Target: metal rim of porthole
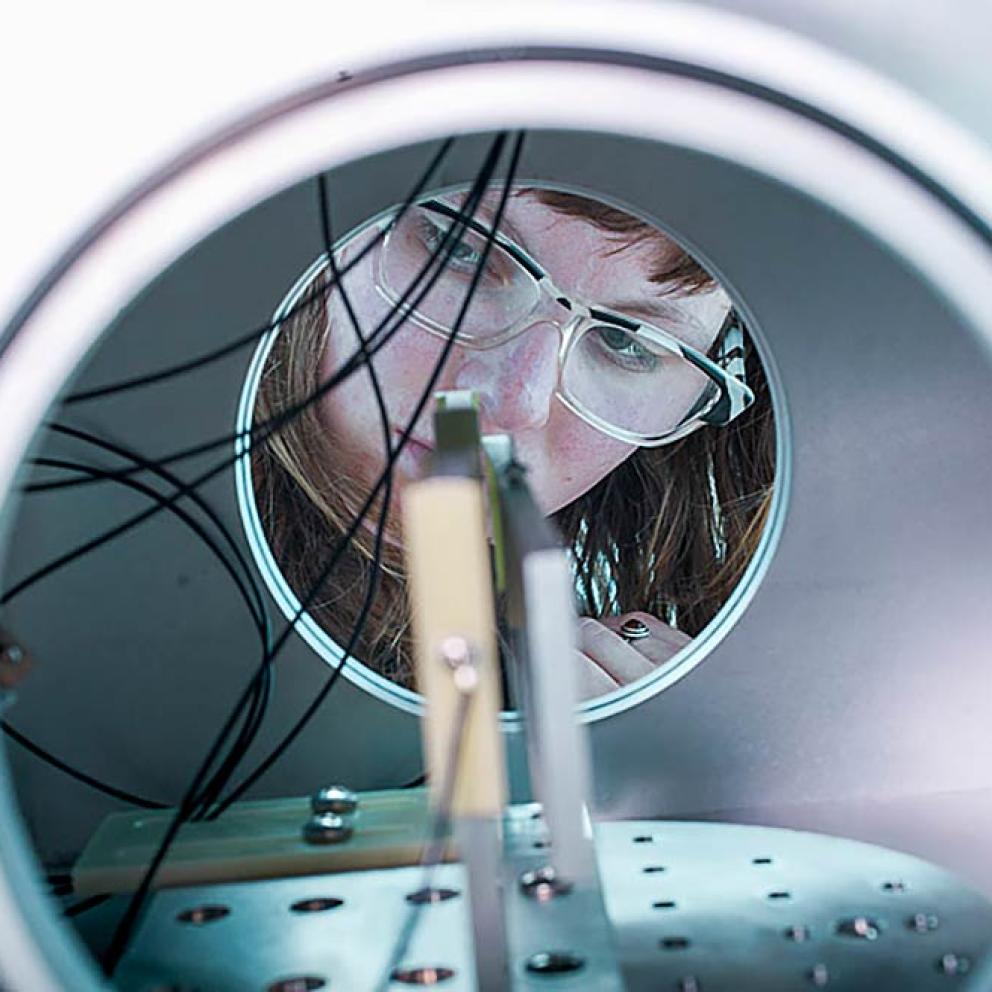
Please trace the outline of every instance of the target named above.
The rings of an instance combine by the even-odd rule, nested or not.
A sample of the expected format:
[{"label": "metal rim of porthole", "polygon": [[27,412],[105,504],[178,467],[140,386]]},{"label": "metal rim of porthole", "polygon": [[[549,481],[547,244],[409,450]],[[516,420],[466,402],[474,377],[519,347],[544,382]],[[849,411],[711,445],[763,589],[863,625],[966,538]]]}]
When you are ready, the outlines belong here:
[{"label": "metal rim of porthole", "polygon": [[[11,398],[0,443],[0,486],[6,492],[46,406],[120,305],[200,237],[259,200],[331,164],[352,160],[379,149],[448,133],[524,126],[600,130],[677,143],[734,159],[816,196],[884,241],[926,275],[979,328],[989,324],[979,287],[969,284],[979,256],[992,246],[989,205],[982,202],[980,177],[988,171],[988,160],[969,139],[917,102],[860,69],[803,42],[731,17],[700,13],[703,23],[680,33],[678,17],[666,21],[666,31],[651,31],[651,24],[615,25],[606,9],[590,6],[580,27],[536,28],[533,37],[496,29],[446,52],[441,34],[414,59],[318,84],[249,115],[180,157],[133,190],[75,241],[41,281],[0,337],[0,391]],[[0,977],[13,989],[98,989],[100,980],[42,894],[1,763],[5,803],[0,803],[0,889],[5,935]],[[779,462],[777,506],[755,562],[733,603],[698,646],[707,653],[734,623],[770,554],[788,491],[787,416],[778,404]],[[919,220],[910,233],[891,221],[892,212],[910,204]],[[624,696],[624,707],[658,691],[651,683]],[[730,137],[746,121],[750,140],[745,148]],[[884,204],[874,196],[881,184],[888,194]],[[678,15],[688,23],[697,15],[685,10]],[[561,98],[582,91],[582,101]],[[616,711],[607,699],[602,715]]]}]

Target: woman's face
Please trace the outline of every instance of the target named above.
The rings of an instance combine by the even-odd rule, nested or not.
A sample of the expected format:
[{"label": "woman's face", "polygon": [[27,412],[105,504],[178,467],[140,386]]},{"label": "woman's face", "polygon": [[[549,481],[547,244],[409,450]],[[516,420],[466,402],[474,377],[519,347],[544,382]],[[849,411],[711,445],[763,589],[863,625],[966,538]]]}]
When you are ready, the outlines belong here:
[{"label": "woman's face", "polygon": [[[555,313],[539,307],[521,335],[486,351],[454,346],[433,390],[475,390],[479,396],[481,432],[511,434],[537,502],[550,515],[586,492],[631,454],[635,446],[602,433],[567,408],[556,396],[560,336]],[[565,215],[541,203],[533,191],[523,191],[508,198],[500,231],[534,257],[561,291],[587,305],[596,305],[650,322],[659,306],[685,313],[685,322],[666,319],[663,327],[703,353],[712,345],[729,307],[727,295],[717,288],[675,298],[649,279],[659,268],[659,255],[667,253],[673,263],[683,251],[662,234],[643,240],[601,229],[585,219]],[[382,419],[367,369],[362,368],[323,398],[320,413],[330,438],[336,470],[366,486],[372,486],[385,467]],[[376,355],[373,363],[384,397],[392,445],[408,425],[446,344],[443,340],[407,320]],[[365,336],[371,334],[392,308],[375,288],[377,248],[344,277],[343,285]],[[424,474],[432,447],[432,402],[427,403],[413,426],[409,440],[394,469],[394,498],[400,503],[405,483]],[[359,341],[339,292],[331,296],[321,378],[331,375],[359,348]],[[342,266],[375,236],[373,228],[357,237],[338,258]],[[490,191],[476,216],[483,223],[491,222],[500,194]],[[613,400],[608,394],[603,396],[607,410]]]}]

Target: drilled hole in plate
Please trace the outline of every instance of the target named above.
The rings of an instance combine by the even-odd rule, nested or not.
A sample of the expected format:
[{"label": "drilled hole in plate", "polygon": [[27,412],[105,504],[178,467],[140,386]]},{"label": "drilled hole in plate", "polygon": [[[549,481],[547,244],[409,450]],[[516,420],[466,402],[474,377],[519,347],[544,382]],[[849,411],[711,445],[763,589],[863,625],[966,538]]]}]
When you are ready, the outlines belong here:
[{"label": "drilled hole in plate", "polygon": [[416,905],[431,904],[443,902],[459,896],[460,892],[451,888],[431,887],[425,887],[408,894],[405,898],[409,902]]},{"label": "drilled hole in plate", "polygon": [[427,986],[440,984],[454,977],[455,973],[453,969],[442,966],[420,966],[422,967],[395,969],[391,975],[391,980],[402,984]]},{"label": "drilled hole in plate", "polygon": [[266,992],[312,992],[326,987],[327,983],[324,979],[314,976],[296,976],[276,981],[267,986]]},{"label": "drilled hole in plate", "polygon": [[584,967],[585,959],[581,956],[568,951],[537,952],[527,960],[526,969],[530,972],[544,975],[573,973]]},{"label": "drilled hole in plate", "polygon": [[649,835],[640,835],[634,837],[633,840],[634,843],[650,843],[654,841],[653,837]]},{"label": "drilled hole in plate", "polygon": [[752,859],[752,864],[757,866],[762,865],[769,865],[773,863],[773,859],[769,857],[756,857]]},{"label": "drilled hole in plate", "polygon": [[691,942],[688,937],[680,936],[663,937],[659,942],[659,946],[663,949],[668,950],[685,950],[690,946]]},{"label": "drilled hole in plate", "polygon": [[176,918],[178,922],[191,925],[202,925],[219,920],[230,914],[230,908],[224,905],[216,904],[207,904],[188,909],[179,913]]},{"label": "drilled hole in plate", "polygon": [[883,891],[893,893],[901,893],[907,891],[908,886],[903,880],[891,880],[883,883],[881,887]]},{"label": "drilled hole in plate", "polygon": [[768,893],[767,898],[774,901],[782,901],[791,899],[791,893],[784,890],[776,890]]},{"label": "drilled hole in plate", "polygon": [[292,912],[299,913],[312,913],[328,911],[339,907],[344,904],[343,900],[331,897],[320,897],[316,898],[304,899],[293,903],[290,908]]},{"label": "drilled hole in plate", "polygon": [[656,901],[651,905],[656,909],[669,910],[676,908],[677,904],[674,900],[662,900]]},{"label": "drilled hole in plate", "polygon": [[662,873],[667,870],[665,866],[657,865],[652,865],[642,868],[643,873],[651,874]]}]

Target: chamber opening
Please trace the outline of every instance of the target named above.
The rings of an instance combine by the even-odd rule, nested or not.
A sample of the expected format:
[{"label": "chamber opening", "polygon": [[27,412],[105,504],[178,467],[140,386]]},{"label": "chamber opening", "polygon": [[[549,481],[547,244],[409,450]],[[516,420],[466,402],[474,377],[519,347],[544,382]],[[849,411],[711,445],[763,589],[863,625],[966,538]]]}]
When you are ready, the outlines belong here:
[{"label": "chamber opening", "polygon": [[[855,155],[810,155],[802,160],[811,178],[810,189],[797,194],[796,176],[769,159],[765,175],[752,158],[742,164],[731,148],[715,149],[710,131],[703,141],[685,117],[678,122],[694,140],[659,134],[658,142],[579,130],[538,135],[532,174],[509,187],[583,197],[652,224],[720,280],[744,327],[740,341],[721,355],[667,331],[657,313],[643,314],[628,299],[603,299],[573,284],[574,272],[562,274],[526,231],[508,231],[496,277],[521,289],[505,312],[493,311],[474,322],[473,360],[483,364],[514,356],[539,365],[542,344],[558,335],[553,401],[588,430],[641,451],[686,445],[711,428],[735,429],[758,403],[723,424],[710,424],[658,448],[630,441],[653,439],[672,423],[631,419],[646,408],[639,403],[622,410],[590,388],[589,366],[596,358],[622,356],[624,371],[653,369],[674,357],[697,384],[718,374],[706,366],[743,360],[745,386],[758,380],[746,368],[757,356],[776,401],[789,397],[789,419],[781,401],[775,408],[776,472],[768,516],[772,518],[739,586],[717,605],[715,618],[681,654],[673,654],[644,680],[630,680],[622,697],[598,697],[584,712],[598,738],[597,773],[607,786],[604,802],[612,814],[633,817],[664,808],[675,815],[712,815],[715,808],[748,817],[747,801],[760,797],[762,823],[788,818],[787,806],[875,791],[883,804],[892,781],[918,795],[930,788],[942,767],[959,793],[975,785],[974,777],[951,760],[977,739],[967,700],[977,698],[976,684],[969,676],[967,633],[983,644],[975,619],[983,612],[967,608],[984,591],[974,582],[970,591],[954,581],[977,538],[983,515],[969,511],[969,494],[988,491],[972,456],[956,459],[970,428],[981,420],[987,362],[982,328],[968,322],[975,312],[964,277],[956,284],[946,268],[931,268],[884,225],[868,202],[852,205],[858,197],[841,195],[862,187],[844,180],[846,166],[856,175]],[[247,500],[260,505],[250,470],[235,500],[231,476],[217,475],[209,492],[221,501],[220,555],[206,550],[194,528],[176,523],[149,528],[147,542],[130,550],[125,566],[111,556],[80,570],[63,569],[31,588],[50,590],[39,600],[17,596],[7,616],[18,640],[45,659],[28,681],[39,690],[23,691],[12,716],[29,735],[51,734],[44,742],[60,755],[71,752],[79,766],[118,790],[117,799],[151,806],[173,802],[187,785],[187,770],[202,758],[209,736],[231,708],[216,688],[244,682],[245,661],[256,662],[266,631],[265,605],[274,628],[297,608],[276,580],[256,591],[247,577],[256,564],[249,553],[274,555],[262,523],[252,538],[266,538],[249,549],[240,547],[241,514]],[[176,263],[186,279],[204,262],[203,278],[178,291],[171,268],[122,310],[105,343],[122,331],[133,333],[151,309],[160,315],[131,341],[134,349],[114,356],[100,348],[71,390],[108,405],[83,429],[121,446],[121,450],[100,449],[107,462],[82,462],[92,443],[77,435],[54,432],[35,451],[48,461],[26,480],[51,503],[23,503],[9,557],[13,588],[47,562],[93,536],[95,523],[108,530],[126,514],[161,505],[157,496],[123,485],[102,491],[90,479],[134,480],[139,475],[133,453],[149,451],[158,456],[187,452],[191,474],[206,472],[222,456],[251,467],[243,444],[233,437],[234,407],[240,396],[242,424],[255,422],[255,399],[245,385],[250,348],[222,372],[220,364],[187,395],[159,393],[141,410],[142,390],[103,391],[108,384],[145,376],[204,356],[208,339],[230,343],[248,326],[257,338],[271,332],[272,305],[322,252],[323,233],[314,211],[312,175],[314,162],[279,180],[285,192],[236,218],[235,225],[191,250]],[[315,715],[312,731],[317,744],[297,750],[292,762],[274,763],[262,789],[278,794],[304,795],[313,782],[337,780],[339,768],[348,770],[348,783],[362,790],[416,781],[417,742],[407,715],[418,707],[407,691],[369,668],[355,670],[355,683],[368,694],[338,680],[333,712]],[[787,838],[764,830],[746,837],[733,853],[739,874],[728,868],[722,877],[739,879],[742,915],[754,910],[754,872],[773,871],[775,878],[762,876],[761,911],[778,914],[762,932],[781,943],[783,932],[835,936],[844,920],[885,920],[895,904],[879,901],[954,889],[956,919],[981,922],[987,905],[920,862],[885,860],[876,848],[869,859],[856,844],[845,851],[845,891],[870,866],[882,867],[858,911],[846,906],[830,912],[823,890],[815,894],[825,914],[817,926],[780,916],[811,896],[805,878],[788,875],[789,863],[829,863],[829,844],[803,840],[790,850]],[[301,640],[291,639],[279,674],[285,695],[259,680],[248,697],[238,744],[221,759],[227,769],[236,750],[249,757],[241,771],[250,775],[271,756],[273,743],[256,735],[263,712],[287,716],[286,727],[314,700],[329,676],[324,660],[314,656],[312,638],[323,630],[312,616],[300,622]],[[190,959],[177,944],[176,930],[223,939],[227,925],[251,918],[253,908],[222,893],[193,897],[157,900],[153,943],[164,959],[177,952],[165,974],[142,973],[135,981],[173,985]],[[361,160],[329,239],[351,234],[357,251],[372,227],[404,201],[412,171],[411,149],[389,148],[379,160]],[[55,870],[58,851],[75,851],[107,809],[94,802],[89,806],[61,790],[46,790],[30,772],[22,781],[22,795],[42,861]],[[424,246],[441,241],[462,212],[467,180],[479,166],[493,135],[469,135],[465,156],[429,193],[440,206],[414,198],[422,223],[407,234]],[[624,853],[613,879],[657,878],[662,866],[674,876],[681,859],[668,857],[677,831],[662,834],[655,822],[626,824],[609,845]],[[982,951],[978,936],[961,930],[935,956],[922,944],[913,962],[929,974],[963,974]],[[846,817],[852,806],[845,801],[833,822],[820,806],[815,827],[901,846],[893,824]],[[392,253],[365,281],[379,305],[395,305],[410,256]],[[937,682],[932,678],[933,632],[917,620],[937,610],[963,632]],[[440,342],[452,316],[451,299],[442,295],[409,312],[425,347]],[[675,388],[668,395],[679,400],[675,417],[721,417],[734,401],[729,394],[712,403],[707,384],[683,399]],[[252,973],[275,983],[335,980],[333,973],[293,960],[290,967],[258,967],[251,960]],[[652,936],[652,949],[673,961],[705,945],[705,939],[684,929],[680,917],[668,938]],[[196,815],[205,819],[245,784],[223,772],[198,797]],[[919,204],[911,229],[943,232],[926,244],[941,247],[933,255],[968,261],[952,233],[938,223],[927,229],[928,209]],[[660,617],[646,610],[622,611],[615,616],[623,645],[637,653],[643,627]],[[670,204],[650,196],[650,179],[661,162],[685,183]],[[452,241],[462,265],[478,262],[481,240],[490,242],[484,226]],[[906,579],[909,560],[900,550],[911,548],[935,582],[922,599]],[[230,915],[209,919],[206,926],[179,926],[176,918],[191,907],[230,907]],[[343,842],[349,831],[330,814],[315,815],[321,845]],[[645,898],[656,921],[659,908],[678,914],[698,894],[692,887],[670,899]],[[292,914],[302,926],[306,917],[344,919],[362,892],[334,888],[340,907],[333,915]],[[657,691],[694,667],[710,649],[725,648],[673,694]],[[768,265],[745,235],[760,221],[763,241],[776,248],[774,266]],[[799,498],[790,504],[790,533],[771,559],[772,544],[783,529],[785,494],[794,482]],[[949,857],[936,830],[913,837],[936,860]],[[279,918],[285,920],[288,908],[313,899],[315,889],[284,890]],[[631,157],[627,189],[603,163],[615,163],[618,149]],[[270,333],[271,351],[257,353],[251,374],[263,379],[280,335]],[[945,908],[920,914],[913,909],[897,919],[943,921]],[[603,603],[612,591],[608,569],[605,577],[588,601]],[[545,836],[527,837],[527,857],[548,850]],[[427,959],[446,968],[463,975],[464,961],[446,957]],[[902,822],[932,823],[933,806],[922,799],[920,815]],[[658,848],[647,866],[643,847],[631,840],[656,838]],[[205,300],[236,300],[238,306],[206,313]],[[155,811],[131,824],[137,833],[157,826]],[[914,388],[937,366],[943,370],[930,391]],[[517,334],[521,312],[541,317],[525,334]],[[942,486],[950,463],[957,469],[952,498]],[[695,509],[703,515],[720,500],[709,491]],[[794,436],[802,456],[794,464],[783,440]],[[856,497],[836,483],[849,475],[859,481]],[[336,360],[318,349],[310,355],[317,367],[325,357],[333,375]],[[845,598],[851,574],[859,575],[859,597]],[[699,194],[732,188],[742,195],[723,199]],[[508,179],[504,162],[483,192]],[[956,725],[947,727],[945,702],[955,703]],[[462,879],[444,878],[446,891],[464,891]],[[733,202],[736,225],[722,226],[728,202]],[[561,209],[555,223],[587,222]],[[718,527],[706,536],[717,549],[726,538]],[[846,729],[843,748],[829,738],[836,726]],[[906,924],[893,930],[913,934],[935,929]],[[602,142],[602,155],[576,156],[575,149],[593,149]],[[77,664],[83,654],[101,659],[97,668]],[[357,412],[357,403],[327,414],[333,418]],[[754,140],[749,149],[781,148],[772,141]],[[877,730],[885,731],[885,748],[870,746]],[[401,896],[417,890],[414,879],[404,879]],[[209,663],[189,647],[209,645]],[[923,426],[939,443],[919,444]],[[891,677],[890,657],[899,657],[899,678]],[[191,454],[206,439],[224,444]],[[686,969],[680,979],[686,987],[699,981]],[[903,527],[910,527],[915,541],[897,540]],[[561,177],[551,167],[556,160],[569,162]],[[668,627],[678,627],[678,612],[662,618]],[[51,815],[60,802],[71,810],[69,816]],[[223,561],[242,577],[242,589],[234,582]],[[402,159],[402,168],[387,166],[393,151]],[[541,289],[541,271],[555,287],[552,292]],[[120,701],[134,698],[153,705],[121,706]],[[940,698],[940,714],[929,711],[927,701]],[[716,473],[706,478],[711,490],[720,488]],[[244,555],[243,564],[226,539],[225,532]],[[494,400],[520,400],[507,389]],[[706,859],[711,848],[705,843],[694,851]],[[920,734],[920,727],[940,727],[940,733]],[[90,725],[79,726],[83,714],[94,716]],[[817,966],[818,981],[833,973]],[[439,142],[428,142],[427,153],[437,152]],[[237,260],[230,267],[218,263],[227,256]],[[694,850],[687,844],[682,856],[689,861]],[[905,623],[893,624],[897,606]],[[756,581],[773,568],[772,581]],[[277,610],[266,600],[269,592],[277,599]],[[816,184],[828,172],[832,185]],[[924,753],[916,746],[921,737],[928,742]],[[326,323],[334,323],[334,300]],[[615,261],[635,246],[607,258]],[[515,205],[528,202],[522,192]],[[790,899],[771,898],[785,891]],[[368,182],[371,173],[384,182]],[[617,720],[593,720],[601,714]]]}]

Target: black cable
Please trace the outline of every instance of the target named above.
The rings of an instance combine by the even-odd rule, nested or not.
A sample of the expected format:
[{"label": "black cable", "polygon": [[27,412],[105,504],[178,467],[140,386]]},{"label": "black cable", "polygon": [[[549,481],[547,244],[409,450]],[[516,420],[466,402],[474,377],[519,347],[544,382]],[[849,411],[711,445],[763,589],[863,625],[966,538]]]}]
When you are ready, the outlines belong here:
[{"label": "black cable", "polygon": [[[454,323],[452,333],[448,336],[431,376],[409,421],[401,436],[401,444],[405,443],[432,395],[434,387],[448,358],[488,258],[490,241],[501,219],[512,181],[517,169],[522,148],[523,135],[519,133],[512,152],[505,185],[487,246],[466,293],[466,297]],[[277,746],[255,770],[237,788],[224,802],[224,808],[234,801],[262,776],[286,751],[301,733],[325,700],[340,676],[343,666],[343,662],[331,674],[318,694],[311,702],[295,725]],[[364,624],[368,610],[362,610],[345,650],[345,658],[349,657],[357,640],[356,631]],[[381,478],[373,490],[370,498],[374,498],[382,482]]]},{"label": "black cable", "polygon": [[[360,349],[347,363],[310,395],[259,425],[253,425],[251,429],[198,445],[152,461],[161,469],[168,464],[250,437],[257,442],[265,440],[280,430],[302,412],[348,378],[363,366],[355,359],[362,354]],[[65,553],[22,579],[0,596],[0,605],[5,605],[24,591],[54,572],[112,540],[154,516],[162,507],[153,507],[141,512],[100,535]],[[386,329],[390,320],[398,314],[399,318],[386,332],[387,341],[402,325],[406,310],[417,305],[431,290],[444,267],[439,265],[419,295],[411,303],[409,296],[448,249],[448,240],[461,224],[460,220],[445,232],[445,236],[390,313],[377,326],[369,340],[373,340]],[[166,502],[174,502],[190,493],[248,454],[239,450],[177,489]],[[27,493],[35,493],[65,487],[61,482],[29,484],[22,490]],[[108,481],[127,477],[142,469],[134,467],[107,473]],[[264,429],[258,438],[253,437],[260,427]]]},{"label": "black cable", "polygon": [[[214,539],[199,522],[180,506],[171,505],[166,508],[188,526],[213,553],[234,583],[251,614],[262,641],[263,653],[269,648],[270,630],[264,602],[256,584],[254,588],[257,597],[254,603],[245,583]],[[2,729],[21,745],[57,769],[115,798],[137,799],[124,791],[101,781],[59,759],[4,722]],[[39,458],[32,462],[39,467],[102,475],[107,470],[63,459]],[[118,483],[144,495],[161,505],[167,497],[138,480],[118,479]],[[149,807],[149,801],[141,801],[136,804],[151,808],[167,808],[161,802]],[[217,517],[217,522],[233,545],[233,540]],[[258,720],[254,711],[250,711],[251,718]],[[212,513],[201,498],[200,504]],[[259,693],[265,694],[264,686],[260,686]],[[246,730],[251,729],[252,724],[246,724]],[[118,449],[118,453],[125,453],[125,449]],[[111,444],[100,445],[111,449]]]},{"label": "black cable", "polygon": [[[232,580],[251,614],[257,631],[263,637],[265,633],[265,624],[262,616],[257,612],[258,600],[253,601],[251,593],[244,580],[228,559],[213,537],[200,522],[180,506],[173,503],[167,503],[168,496],[139,480],[113,478],[115,483],[142,494],[181,520],[213,553]],[[83,473],[90,476],[103,477],[109,474],[109,470],[70,460],[45,457],[33,458],[31,464],[38,467]]]},{"label": "black cable", "polygon": [[[267,439],[305,410],[362,368],[364,364],[364,353],[361,347],[310,395],[264,421],[254,424],[250,428],[209,440],[157,457],[154,464],[164,466],[190,459],[230,445],[250,445]],[[456,225],[446,231],[445,238],[391,310],[367,338],[373,355],[386,346],[404,321],[406,312],[416,307],[430,292],[443,270],[443,265],[437,267],[414,300],[409,299],[442,255],[446,243],[457,226],[464,230],[466,219],[463,208],[455,217]],[[26,494],[76,487],[99,480],[65,480],[32,484],[22,487]],[[197,478],[190,486],[200,485],[243,456],[240,450],[236,455],[220,463],[207,473]],[[118,477],[131,475],[140,469],[130,468],[117,473]]]},{"label": "black cable", "polygon": [[26,737],[5,721],[0,724],[4,733],[28,751],[69,776],[115,799],[147,809],[166,809],[168,805],[139,796],[103,782],[84,772],[67,764]]},{"label": "black cable", "polygon": [[[87,542],[33,573],[7,591],[0,599],[0,604],[7,603],[20,593],[53,572],[79,557],[99,547],[133,527],[154,515],[159,509],[168,508],[183,496],[195,493],[195,487],[225,468],[233,461],[226,460],[222,464],[213,468],[192,483],[179,485],[176,492],[160,501],[158,505],[143,512],[106,532],[98,537]],[[448,253],[438,271],[441,271],[456,243],[457,239],[450,246],[448,242],[453,231],[457,232],[458,224],[449,229],[438,248],[415,279],[412,285],[416,287],[433,264],[442,256],[442,252]],[[263,659],[259,674],[263,677],[267,676],[270,668],[270,664],[277,652],[270,651],[267,657]],[[165,467],[159,462],[155,462],[145,459],[144,464],[154,471],[165,473]],[[485,187],[484,182],[477,182],[478,195],[473,203],[473,211]],[[211,782],[205,786],[205,799],[209,800],[217,790],[210,788]],[[409,433],[402,435],[396,451],[396,456],[405,444]],[[116,481],[121,478],[121,474],[108,471],[106,475]],[[217,771],[216,776],[225,776],[230,770],[223,766]],[[205,805],[193,810],[192,814],[201,815],[205,812]],[[236,707],[239,713],[247,700],[243,696]],[[254,678],[249,687],[254,694],[256,690],[256,682]],[[409,293],[404,293],[398,305],[404,304]],[[58,425],[58,429],[67,432],[75,429]],[[429,292],[434,282],[432,278],[424,292]],[[35,745],[36,753],[48,754]],[[176,482],[180,481],[174,476],[169,475],[170,480]],[[378,331],[385,326],[385,322],[379,324]],[[118,450],[130,456],[123,448]],[[236,746],[232,751],[232,757],[236,752]],[[397,327],[394,327],[390,333],[394,333]],[[212,749],[211,754],[215,755],[216,751]],[[422,294],[415,302],[423,298]],[[243,456],[239,454],[234,460]],[[226,731],[229,732],[230,721]],[[494,147],[500,139],[496,139]],[[194,804],[198,801],[194,796]],[[388,465],[391,469],[392,460]],[[360,519],[365,519],[363,513]],[[472,193],[477,192],[474,187]]]},{"label": "black cable", "polygon": [[[129,460],[134,464],[158,476],[164,481],[178,488],[184,486],[184,481],[166,468],[123,445],[98,436],[80,428],[51,421],[47,426],[52,432],[61,434]],[[271,625],[265,598],[256,580],[255,573],[237,542],[217,512],[197,491],[189,493],[189,499],[214,525],[243,571],[247,583],[251,586],[260,615]]]},{"label": "black cable", "polygon": [[[62,399],[63,405],[71,405],[96,399],[164,381],[182,374],[195,371],[238,351],[256,341],[312,302],[320,292],[320,286],[307,292],[292,308],[277,321],[273,320],[237,338],[220,348],[193,359],[150,373],[123,380],[119,382],[72,393]],[[448,154],[455,139],[449,136],[442,144],[402,204],[391,224],[402,218],[425,188],[431,177]],[[342,275],[347,273],[361,262],[386,235],[388,226],[376,236],[343,270]]]},{"label": "black cable", "polygon": [[[383,440],[387,461],[392,451],[391,434],[388,413],[378,376],[367,352],[366,338],[342,279],[344,272],[338,267],[333,246],[330,219],[330,207],[327,196],[326,177],[322,173],[318,178],[318,199],[325,258],[332,275],[331,287],[339,292],[353,329],[360,342],[362,351],[367,357],[367,370],[371,381],[383,432]],[[377,593],[380,575],[383,538],[391,502],[393,485],[393,473],[391,464],[386,479],[385,491],[374,543],[372,566],[360,616],[366,618]],[[206,818],[214,819],[222,813],[230,803],[229,799],[218,805]],[[211,799],[218,799],[222,788],[219,784],[211,793]],[[346,650],[339,664],[343,666],[349,659],[350,651]],[[356,638],[360,636],[364,626],[364,621],[357,627]],[[330,294],[328,294],[325,306],[329,306]],[[207,816],[207,807],[205,803],[202,808]]]},{"label": "black cable", "polygon": [[[245,688],[190,785],[180,806],[165,832],[156,852],[153,856],[112,937],[104,958],[104,970],[107,975],[112,975],[123,955],[150,889],[152,880],[170,848],[179,830],[187,818],[190,802],[200,789],[205,769],[212,764],[216,753],[228,736],[239,711],[246,703],[251,686]],[[295,616],[281,633],[264,664],[270,664],[287,641],[297,621],[318,593],[363,520],[399,453],[407,443],[416,416],[402,435],[372,493],[342,539],[338,543],[330,561],[295,612]],[[505,142],[505,135],[501,134],[494,141],[476,183],[481,193],[488,181],[484,177],[492,174]],[[446,342],[446,353],[450,348],[450,342]],[[445,257],[446,262],[454,245]]]},{"label": "black cable", "polygon": [[[154,459],[154,463],[161,468],[168,464],[249,437],[261,442],[280,430],[294,418],[356,372],[362,366],[354,358],[362,353],[360,349],[346,364],[307,397],[262,423],[265,429],[260,438],[253,438],[258,426],[163,457]],[[62,555],[25,577],[0,596],[0,605],[6,605],[21,593],[54,572],[154,516],[163,507],[154,507],[142,512]],[[464,214],[445,233],[444,238],[391,311],[369,338],[370,342],[386,329],[388,323],[395,316],[400,317],[386,333],[388,339],[402,326],[406,311],[416,306],[432,289],[444,267],[439,265],[417,298],[410,302],[410,295],[440,258],[450,254],[448,243],[454,231],[460,238],[459,226],[464,231]],[[184,497],[248,454],[239,450],[177,489],[167,500],[167,504]],[[23,491],[27,493],[46,491],[60,487],[61,483],[42,483],[25,486]],[[107,480],[123,478],[135,473],[136,468],[109,472]]]},{"label": "black cable", "polygon": [[[322,692],[278,747],[225,799],[210,814],[211,820],[220,815],[258,779],[284,751],[306,723],[334,685],[338,674],[348,662],[362,633],[373,603],[377,587],[384,529],[392,492],[392,471],[394,463],[408,436],[404,434],[395,453],[391,449],[388,414],[375,371],[370,358],[368,371],[376,390],[386,452],[385,470],[370,498],[356,516],[354,523],[356,530],[373,504],[380,486],[385,482],[382,510],[376,532],[372,571],[364,600],[339,663]],[[365,351],[368,339],[363,332],[339,274],[333,251],[326,191],[321,177],[319,189],[325,252],[332,275],[330,286],[340,291],[354,329]],[[432,257],[416,276],[396,305],[398,309],[435,263],[440,262],[439,271],[443,271],[465,225],[458,224],[449,229]],[[492,168],[484,166],[469,193],[465,203],[473,216],[491,177]],[[295,624],[330,574],[326,569],[315,589],[310,592],[290,625]],[[491,161],[494,166],[502,146],[500,142]],[[340,550],[333,555],[331,569],[335,566],[340,554]],[[430,290],[435,280],[431,279],[425,292]],[[381,330],[386,322],[380,322],[376,330]],[[351,530],[347,538],[348,542],[356,531]],[[390,333],[400,327],[401,319]],[[436,375],[431,378],[431,383],[436,382]]]},{"label": "black cable", "polygon": [[112,898],[112,894],[97,894],[85,898],[63,909],[62,916],[69,918],[79,915],[108,901]]},{"label": "black cable", "polygon": [[[225,763],[236,759],[254,742],[266,712],[271,692],[271,668],[267,667],[258,692],[252,703],[242,733],[233,745],[226,761],[215,775],[215,780],[208,784],[202,810],[219,794],[227,780]],[[268,650],[271,643],[271,623],[266,602],[255,576],[240,547],[218,514],[200,494],[194,491],[189,499],[215,526],[244,572],[245,579],[253,593],[263,628],[260,632],[263,652]],[[48,426],[53,431],[127,459],[140,465],[172,485],[180,488],[184,483],[179,477],[127,447],[92,434],[79,428],[53,423]],[[194,818],[199,818],[201,810],[194,812]]]},{"label": "black cable", "polygon": [[[318,193],[324,249],[332,277],[331,286],[339,292],[353,329],[360,342],[361,350],[365,354],[368,374],[371,380],[383,432],[383,442],[386,460],[383,500],[374,541],[372,566],[365,595],[350,636],[336,670],[342,670],[351,657],[354,649],[363,632],[378,589],[380,577],[383,540],[393,493],[394,469],[393,449],[388,412],[378,376],[367,347],[367,339],[341,277],[344,273],[339,270],[333,248],[330,219],[330,211],[324,174],[318,179]],[[261,776],[271,763],[268,757],[212,811],[209,818],[214,819],[220,815]],[[291,739],[296,737],[291,731]]]}]

